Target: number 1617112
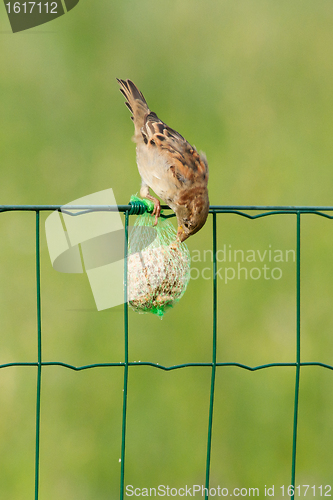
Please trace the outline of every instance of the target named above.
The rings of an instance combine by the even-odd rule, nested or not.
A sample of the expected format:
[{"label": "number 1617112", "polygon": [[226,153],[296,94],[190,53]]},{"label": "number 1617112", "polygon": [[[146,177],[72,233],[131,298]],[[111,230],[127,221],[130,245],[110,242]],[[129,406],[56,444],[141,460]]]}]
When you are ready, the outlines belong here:
[{"label": "number 1617112", "polygon": [[295,487],[291,485],[287,487],[283,486],[280,487],[281,489],[282,496],[290,496],[288,497],[295,496],[310,496],[314,497],[322,496],[331,497],[331,485],[310,486],[312,485],[299,485]]},{"label": "number 1617112", "polygon": [[49,13],[53,14],[57,14],[57,6],[58,8],[57,2],[45,2],[47,3],[39,2],[15,2],[12,5],[10,2],[6,4],[8,14],[13,13],[17,14],[22,13],[26,14],[27,13],[31,13],[36,12],[41,14],[44,13],[48,14]]}]

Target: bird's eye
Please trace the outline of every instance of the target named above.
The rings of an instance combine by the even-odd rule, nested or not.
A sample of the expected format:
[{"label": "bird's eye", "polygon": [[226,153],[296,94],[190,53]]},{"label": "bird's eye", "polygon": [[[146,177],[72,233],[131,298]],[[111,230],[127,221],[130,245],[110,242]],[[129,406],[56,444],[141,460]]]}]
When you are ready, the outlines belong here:
[{"label": "bird's eye", "polygon": [[191,225],[189,221],[188,220],[184,220],[184,226],[188,229],[190,226]]},{"label": "bird's eye", "polygon": [[150,141],[150,145],[151,145],[155,146],[156,144],[154,140],[152,138]]}]

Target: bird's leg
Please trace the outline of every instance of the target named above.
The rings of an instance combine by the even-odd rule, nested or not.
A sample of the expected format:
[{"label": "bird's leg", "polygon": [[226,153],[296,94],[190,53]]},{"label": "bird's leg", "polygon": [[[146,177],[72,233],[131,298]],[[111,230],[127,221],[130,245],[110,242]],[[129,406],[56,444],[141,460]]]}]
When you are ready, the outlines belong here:
[{"label": "bird's leg", "polygon": [[146,198],[154,202],[154,208],[152,214],[153,217],[155,214],[155,220],[154,224],[156,227],[158,220],[159,215],[160,217],[161,208],[160,201],[156,198],[150,195],[149,194]]},{"label": "bird's leg", "polygon": [[140,192],[140,196],[143,198],[149,199],[149,200],[153,201],[154,205],[154,210],[153,208],[152,216],[156,215],[155,216],[155,220],[154,224],[156,227],[158,220],[159,215],[160,217],[161,208],[160,201],[156,198],[150,195],[149,188],[146,184],[142,184]]}]

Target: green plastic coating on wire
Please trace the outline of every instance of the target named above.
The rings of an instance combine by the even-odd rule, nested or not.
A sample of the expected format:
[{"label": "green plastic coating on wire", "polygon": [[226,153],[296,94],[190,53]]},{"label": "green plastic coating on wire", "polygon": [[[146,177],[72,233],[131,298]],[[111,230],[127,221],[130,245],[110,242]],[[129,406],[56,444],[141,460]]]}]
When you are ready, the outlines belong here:
[{"label": "green plastic coating on wire", "polygon": [[36,444],[35,451],[35,500],[38,500],[39,488],[39,469],[40,447],[40,424],[41,402],[41,386],[42,364],[42,349],[41,320],[41,303],[40,280],[40,222],[39,211],[36,211],[36,286],[37,294],[36,292],[37,320],[37,344],[38,348],[37,383],[36,408],[36,435],[35,440]]},{"label": "green plastic coating on wire", "polygon": [[124,377],[123,400],[122,429],[121,456],[120,461],[121,461],[120,484],[120,498],[124,499],[125,477],[125,455],[127,412],[127,402],[128,380],[128,363],[129,359],[128,352],[128,295],[127,278],[128,270],[127,268],[128,264],[127,260],[128,246],[128,230],[129,214],[125,213],[125,231],[124,254],[124,345],[125,349],[124,356],[125,360],[124,367]]},{"label": "green plastic coating on wire", "polygon": [[213,411],[214,405],[215,384],[217,359],[217,282],[216,278],[217,270],[217,237],[216,216],[216,212],[213,215],[213,274],[214,278],[213,283],[213,319],[212,360],[211,386],[209,411],[208,430],[207,448],[206,469],[206,480],[205,487],[206,489],[205,500],[208,500],[209,495],[208,495],[210,479],[211,448],[212,442]]},{"label": "green plastic coating on wire", "polygon": [[297,260],[296,265],[296,367],[295,390],[294,413],[293,435],[292,458],[292,462],[291,483],[293,487],[293,491],[291,497],[294,500],[295,490],[296,459],[297,430],[298,418],[299,397],[300,375],[301,358],[300,353],[301,330],[300,327],[300,314],[301,310],[300,291],[301,290],[300,283],[301,259],[300,247],[301,241],[301,216],[299,211],[297,214],[296,237]]}]

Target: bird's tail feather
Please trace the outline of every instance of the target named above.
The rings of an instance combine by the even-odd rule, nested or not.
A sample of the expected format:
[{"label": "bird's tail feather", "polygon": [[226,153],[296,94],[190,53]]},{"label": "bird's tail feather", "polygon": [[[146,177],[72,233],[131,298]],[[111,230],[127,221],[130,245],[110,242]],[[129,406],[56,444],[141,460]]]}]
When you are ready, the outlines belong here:
[{"label": "bird's tail feather", "polygon": [[141,137],[141,133],[140,131],[144,124],[145,117],[150,113],[147,103],[143,95],[131,80],[126,80],[116,79],[120,85],[120,90],[126,99],[125,103],[128,108],[132,114],[131,119],[133,120],[135,128],[135,135]]}]

